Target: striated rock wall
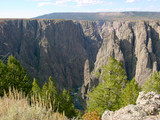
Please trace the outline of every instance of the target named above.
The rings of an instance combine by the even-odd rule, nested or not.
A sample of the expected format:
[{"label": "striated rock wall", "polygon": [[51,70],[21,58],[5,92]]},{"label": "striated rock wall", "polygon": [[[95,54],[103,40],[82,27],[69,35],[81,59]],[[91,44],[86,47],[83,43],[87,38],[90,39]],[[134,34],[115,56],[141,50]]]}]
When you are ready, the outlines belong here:
[{"label": "striated rock wall", "polygon": [[27,72],[31,75],[32,79],[34,77],[38,78],[41,85],[46,81],[48,81],[48,76],[52,76],[55,80],[59,90],[65,88],[69,89],[78,87],[82,85],[83,79],[84,63],[87,58],[93,64],[96,58],[96,55],[98,51],[97,45],[95,41],[85,36],[81,27],[78,23],[68,20],[69,21],[59,20],[19,20],[8,20],[2,19],[0,22],[0,55],[1,59],[5,60],[12,53],[21,63],[27,70]]},{"label": "striated rock wall", "polygon": [[60,20],[43,20],[30,19],[22,20],[0,19],[0,58],[4,60],[6,59],[8,55],[13,54],[21,63],[25,67],[32,78],[34,77],[39,78],[39,81],[42,85],[46,80],[47,82],[50,75],[54,78],[59,89],[68,88],[68,89],[80,87],[83,84],[82,90],[83,98],[85,98],[85,95],[90,88],[97,85],[101,81],[97,79],[95,73],[99,70],[101,66],[107,64],[109,56],[111,56],[117,59],[122,62],[127,73],[128,78],[131,79],[135,76],[136,79],[141,86],[145,80],[152,72],[160,69],[160,21],[114,21],[110,22],[106,21],[82,21]]},{"label": "striated rock wall", "polygon": [[[98,52],[95,63],[94,64],[94,69],[90,74],[90,81],[96,81],[91,83],[97,83],[97,81],[95,73],[99,70],[101,66],[107,64],[108,60],[110,56],[115,58],[121,62],[122,62],[126,71],[128,78],[131,79],[134,77],[140,85],[142,85],[146,79],[150,76],[153,71],[157,71],[160,70],[160,35],[160,22],[158,21],[125,21],[101,22],[99,21],[95,23],[97,23],[97,27],[99,32],[99,34],[103,40],[101,47]],[[86,84],[88,90],[89,85],[91,87],[90,82],[89,81],[87,85],[85,81],[85,84],[82,89],[82,91],[87,91],[87,90],[83,90]],[[85,76],[83,80],[86,80]],[[91,85],[95,87],[97,85]],[[101,80],[98,81],[101,82]]]}]

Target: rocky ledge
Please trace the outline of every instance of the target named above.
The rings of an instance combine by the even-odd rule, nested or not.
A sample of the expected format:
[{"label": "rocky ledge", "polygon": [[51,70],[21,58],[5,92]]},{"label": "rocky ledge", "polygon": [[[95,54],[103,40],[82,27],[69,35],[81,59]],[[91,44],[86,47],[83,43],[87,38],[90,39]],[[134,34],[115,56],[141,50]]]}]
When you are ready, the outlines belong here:
[{"label": "rocky ledge", "polygon": [[112,111],[106,110],[102,116],[102,120],[160,120],[160,95],[153,92],[146,93],[144,92],[140,92],[138,98],[136,102],[136,105],[129,105],[120,109],[119,110],[114,112]]}]

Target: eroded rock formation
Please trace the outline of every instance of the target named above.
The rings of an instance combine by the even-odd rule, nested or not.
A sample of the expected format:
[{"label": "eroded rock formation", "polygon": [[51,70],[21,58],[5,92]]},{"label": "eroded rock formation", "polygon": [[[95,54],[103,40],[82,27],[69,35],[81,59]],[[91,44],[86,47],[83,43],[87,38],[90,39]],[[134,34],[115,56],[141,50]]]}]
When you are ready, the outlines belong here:
[{"label": "eroded rock formation", "polygon": [[0,20],[0,51],[1,59],[7,59],[8,55],[13,54],[21,63],[27,70],[31,77],[36,77],[42,85],[46,81],[48,81],[48,77],[51,76],[54,78],[58,89],[62,89],[65,88],[70,89],[82,86],[83,78],[84,64],[87,58],[93,63],[94,63],[92,59],[96,59],[96,55],[98,51],[97,45],[95,41],[86,37],[85,36],[80,25],[79,24],[69,20],[68,21],[60,20],[19,20],[6,20],[2,19],[4,20]]},{"label": "eroded rock formation", "polygon": [[160,95],[153,92],[146,93],[144,92],[140,92],[136,102],[136,105],[129,105],[114,112],[112,111],[106,110],[102,116],[102,120],[159,120],[160,118]]},{"label": "eroded rock formation", "polygon": [[109,56],[111,56],[117,59],[124,64],[124,67],[126,71],[128,78],[131,79],[135,76],[137,81],[141,86],[147,77],[154,71],[158,71],[160,68],[160,23],[159,21],[115,21],[111,22],[105,21],[82,21],[60,20],[38,20],[34,19],[22,20],[11,20],[0,19],[0,58],[5,60],[9,54],[13,54],[21,63],[25,67],[32,78],[34,77],[38,78],[42,85],[47,80],[50,75],[54,78],[58,88],[61,89],[66,88],[70,89],[80,87],[83,83],[82,91],[83,97],[92,86],[96,86],[100,80],[97,80],[95,73],[102,67],[100,66],[107,64]]},{"label": "eroded rock formation", "polygon": [[[91,76],[90,80],[93,81],[97,81],[95,73],[104,65],[108,63],[108,59],[110,56],[115,58],[121,62],[122,62],[126,71],[128,78],[132,79],[134,76],[139,85],[142,85],[146,79],[150,76],[153,71],[158,71],[160,68],[160,35],[160,25],[159,21],[129,21],[121,22],[117,21],[111,22],[99,22],[101,21],[97,22],[98,30],[100,35],[103,40],[103,42],[100,49],[99,50],[96,58],[96,62],[94,64],[94,70],[92,71],[90,76]],[[87,85],[85,81],[85,84],[87,87],[91,85],[89,81]],[[84,85],[82,89],[82,90],[86,92],[85,87]],[[84,80],[86,80],[85,78],[84,76]],[[93,82],[91,83],[95,83],[97,82]],[[101,82],[101,80],[98,81]]]}]

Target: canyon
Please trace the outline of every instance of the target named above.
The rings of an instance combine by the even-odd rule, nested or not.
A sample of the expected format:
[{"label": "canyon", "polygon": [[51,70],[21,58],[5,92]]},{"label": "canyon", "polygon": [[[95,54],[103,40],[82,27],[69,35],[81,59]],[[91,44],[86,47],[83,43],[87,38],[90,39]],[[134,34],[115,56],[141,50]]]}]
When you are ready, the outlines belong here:
[{"label": "canyon", "polygon": [[49,76],[53,77],[58,89],[62,91],[64,87],[69,90],[73,89],[82,88],[81,90],[82,98],[85,99],[85,95],[90,88],[97,85],[97,84],[102,81],[96,78],[96,73],[101,70],[101,66],[106,65],[110,57],[114,57],[123,64],[127,74],[129,80],[131,80],[134,76],[139,85],[143,85],[146,79],[151,75],[153,71],[159,71],[160,69],[160,21],[156,20],[135,20],[115,21],[99,20],[95,21],[75,20],[70,20],[38,19],[0,19],[0,60],[6,61],[8,56],[12,54],[15,58],[19,60],[22,65],[26,70],[32,78],[37,78],[41,86],[47,81]]}]

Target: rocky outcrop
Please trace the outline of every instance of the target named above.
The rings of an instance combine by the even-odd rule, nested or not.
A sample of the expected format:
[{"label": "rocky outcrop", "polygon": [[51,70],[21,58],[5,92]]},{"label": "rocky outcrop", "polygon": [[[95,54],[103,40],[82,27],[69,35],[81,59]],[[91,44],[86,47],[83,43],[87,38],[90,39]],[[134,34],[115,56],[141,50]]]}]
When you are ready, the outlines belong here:
[{"label": "rocky outcrop", "polygon": [[127,75],[131,80],[134,76],[139,84],[142,85],[145,79],[152,73],[154,65],[154,63],[157,63],[157,69],[159,69],[160,62],[159,59],[160,55],[159,54],[159,49],[158,45],[160,45],[160,40],[159,36],[160,32],[160,27],[159,22],[149,21],[151,22],[139,21],[133,22],[127,21],[125,22],[114,22],[112,23],[106,22],[101,26],[103,26],[101,31],[102,31],[103,44],[98,53],[97,56],[95,64],[95,70],[99,69],[102,65],[106,64],[108,60],[106,59],[110,56],[114,57],[115,58],[124,64],[124,68],[126,69]]},{"label": "rocky outcrop", "polygon": [[160,118],[160,95],[153,92],[146,93],[144,92],[140,92],[138,98],[136,102],[136,105],[129,105],[125,107],[120,109],[120,110],[114,112],[112,111],[106,110],[102,116],[102,120],[159,120]]},{"label": "rocky outcrop", "polygon": [[[139,85],[143,85],[144,81],[151,75],[153,71],[158,71],[160,68],[160,35],[160,22],[158,21],[120,21],[106,22],[98,21],[96,22],[98,31],[100,36],[103,41],[101,47],[98,52],[95,63],[94,64],[94,69],[91,73],[91,77],[90,79],[92,82],[97,84],[97,81],[95,73],[100,70],[101,66],[105,65],[108,63],[108,59],[109,57],[113,57],[120,61],[124,65],[124,69],[126,70],[127,75],[130,80],[134,77],[139,84]],[[86,86],[87,89],[89,84],[90,86],[90,82],[88,82],[88,86],[85,81],[85,84],[82,89],[85,89],[85,85],[87,85],[87,88]],[[101,79],[99,79],[99,82],[101,82]],[[84,80],[86,80],[85,77],[84,75]],[[82,90],[85,91],[87,90]]]}]

